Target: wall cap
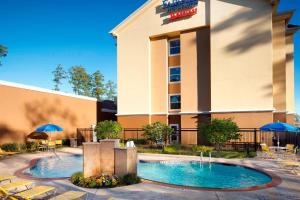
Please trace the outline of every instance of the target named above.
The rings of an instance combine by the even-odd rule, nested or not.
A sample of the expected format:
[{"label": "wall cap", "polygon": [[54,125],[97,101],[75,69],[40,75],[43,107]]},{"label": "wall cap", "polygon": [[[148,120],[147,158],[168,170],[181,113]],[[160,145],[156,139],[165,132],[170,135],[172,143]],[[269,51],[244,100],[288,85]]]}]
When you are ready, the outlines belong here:
[{"label": "wall cap", "polygon": [[57,95],[70,97],[75,98],[86,100],[95,101],[97,102],[98,100],[96,98],[79,95],[69,93],[47,89],[34,86],[31,86],[18,83],[11,82],[0,80],[0,85],[12,87],[24,89],[29,90],[46,93],[53,94]]}]

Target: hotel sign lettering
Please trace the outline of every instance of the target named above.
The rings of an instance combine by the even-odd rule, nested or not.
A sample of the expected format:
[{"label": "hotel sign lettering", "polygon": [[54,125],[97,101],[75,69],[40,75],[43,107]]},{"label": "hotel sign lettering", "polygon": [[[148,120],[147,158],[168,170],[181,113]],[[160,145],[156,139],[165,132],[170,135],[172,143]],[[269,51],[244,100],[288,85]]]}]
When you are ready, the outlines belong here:
[{"label": "hotel sign lettering", "polygon": [[174,20],[189,16],[191,16],[197,13],[197,10],[198,0],[164,0],[162,1],[163,5],[162,6],[170,16],[170,20]]}]

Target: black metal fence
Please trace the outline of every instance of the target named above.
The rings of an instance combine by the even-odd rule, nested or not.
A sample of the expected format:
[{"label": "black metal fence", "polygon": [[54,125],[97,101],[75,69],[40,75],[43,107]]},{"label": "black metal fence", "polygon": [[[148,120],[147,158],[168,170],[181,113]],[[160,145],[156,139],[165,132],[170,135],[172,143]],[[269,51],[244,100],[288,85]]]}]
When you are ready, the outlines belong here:
[{"label": "black metal fence", "polygon": [[[251,150],[256,150],[260,148],[260,143],[265,143],[269,146],[273,146],[277,145],[278,133],[270,132],[263,132],[258,129],[252,128],[245,129],[239,129],[240,138],[238,139],[227,142],[223,148],[225,150],[234,150],[238,151]],[[186,134],[184,138],[188,138],[193,141],[197,141],[197,145],[210,145],[201,134],[198,134],[199,130],[191,128],[190,129],[182,129],[176,130],[174,134],[171,138],[179,138],[170,141],[176,143],[181,143],[185,142],[181,140],[181,134]],[[125,140],[132,139],[142,139],[145,137],[143,136],[144,132],[142,128],[126,128],[122,130],[121,139]],[[300,143],[300,134],[290,133],[279,133],[280,141],[280,146],[284,146],[287,144],[293,144],[298,147]],[[91,142],[93,139],[93,128],[77,128],[77,141],[78,145],[82,145],[83,142]]]}]

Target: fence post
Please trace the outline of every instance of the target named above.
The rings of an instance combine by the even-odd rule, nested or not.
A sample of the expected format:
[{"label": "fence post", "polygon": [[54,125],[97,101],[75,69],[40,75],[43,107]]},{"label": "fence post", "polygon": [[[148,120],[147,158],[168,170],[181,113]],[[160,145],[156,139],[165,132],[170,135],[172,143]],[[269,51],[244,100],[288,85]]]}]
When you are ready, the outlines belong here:
[{"label": "fence post", "polygon": [[138,136],[138,128],[137,131],[137,141],[139,139]]},{"label": "fence post", "polygon": [[254,146],[256,152],[257,150],[257,130],[255,127],[254,132],[254,142],[255,148]]}]

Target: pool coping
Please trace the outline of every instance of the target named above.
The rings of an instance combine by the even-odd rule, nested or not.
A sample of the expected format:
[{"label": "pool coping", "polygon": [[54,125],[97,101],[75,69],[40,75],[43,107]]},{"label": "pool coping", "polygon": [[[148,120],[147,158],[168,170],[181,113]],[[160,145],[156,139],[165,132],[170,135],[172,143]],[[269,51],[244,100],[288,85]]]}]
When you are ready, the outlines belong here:
[{"label": "pool coping", "polygon": [[[252,191],[265,189],[278,186],[282,183],[282,179],[277,175],[260,167],[255,166],[255,168],[252,166],[242,163],[244,164],[229,162],[214,161],[211,163],[216,163],[228,165],[232,165],[245,167],[260,172],[264,173],[271,177],[272,180],[266,184],[255,186],[240,188],[211,188],[201,187],[185,186],[167,183],[160,182],[142,178],[142,183],[147,183],[164,186],[181,189],[186,189],[202,191],[212,191],[229,192],[233,192]],[[50,157],[52,156],[48,156],[44,157],[33,159],[29,162],[29,165],[16,171],[13,175],[19,176],[17,177],[33,180],[42,181],[63,180],[67,180],[71,178],[69,177],[51,178],[39,178],[24,174],[24,171],[34,166],[39,160],[45,158]],[[202,162],[209,163],[209,161],[201,161],[192,159],[186,160],[152,160],[140,159],[139,162],[141,161],[146,162]],[[71,153],[67,152],[61,152],[68,155],[83,155],[81,154]]]},{"label": "pool coping", "polygon": [[[271,179],[271,181],[265,184],[261,185],[239,188],[209,188],[203,187],[185,186],[174,184],[160,182],[142,178],[143,183],[147,183],[154,184],[164,186],[181,189],[186,189],[202,191],[211,191],[218,192],[216,191],[223,192],[242,192],[260,190],[278,186],[282,183],[282,179],[277,175],[274,173],[267,171],[264,169],[260,167],[255,166],[255,168],[252,166],[245,164],[238,164],[231,162],[226,162],[214,161],[210,163],[215,163],[228,165],[241,166],[253,170],[267,174]],[[143,159],[138,161],[149,162],[200,162],[209,163],[209,161],[189,160],[175,160],[177,161],[171,160],[145,160]]]}]

